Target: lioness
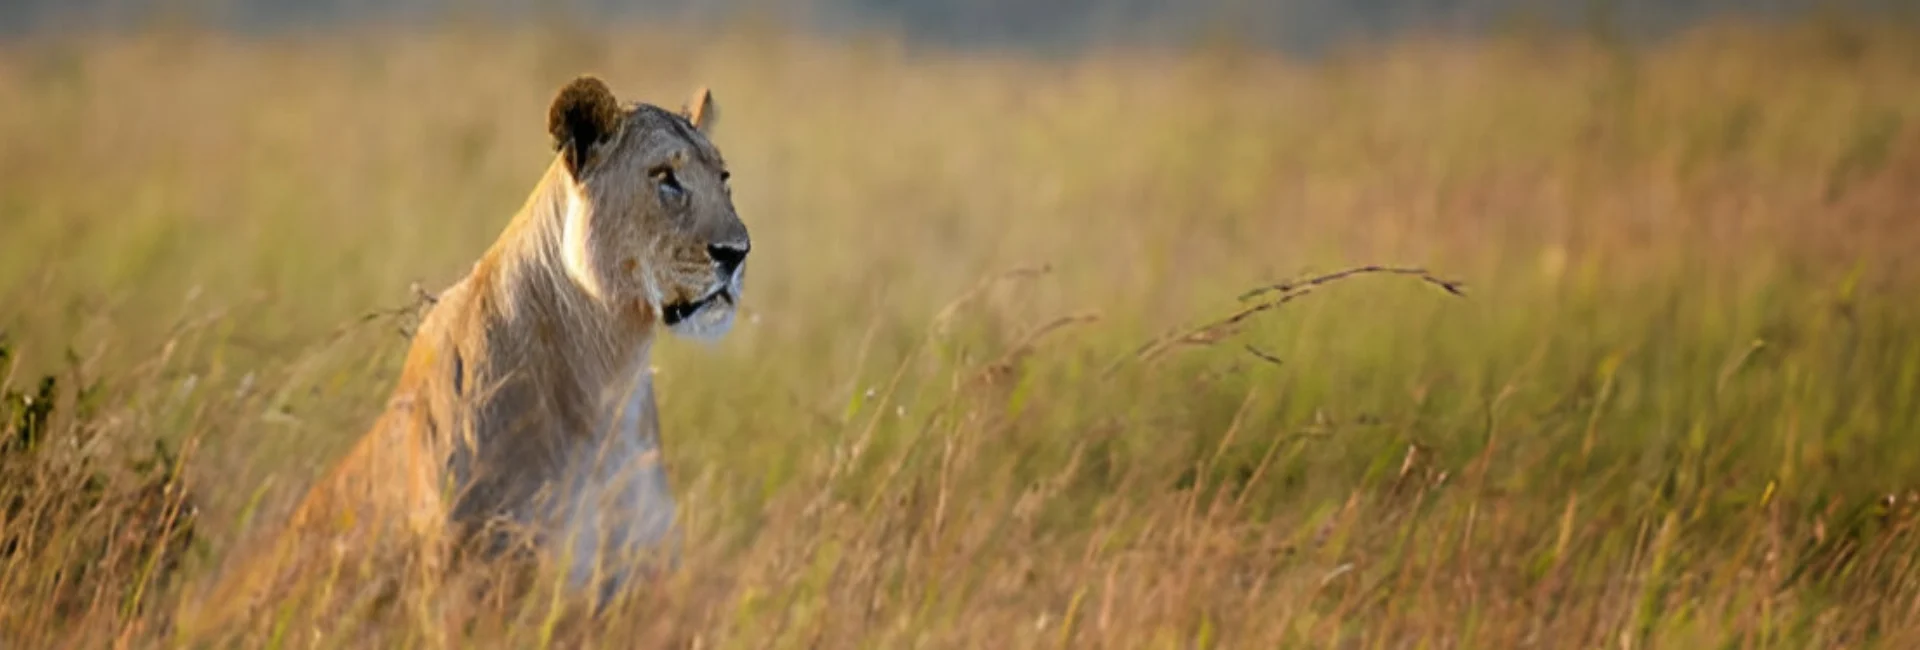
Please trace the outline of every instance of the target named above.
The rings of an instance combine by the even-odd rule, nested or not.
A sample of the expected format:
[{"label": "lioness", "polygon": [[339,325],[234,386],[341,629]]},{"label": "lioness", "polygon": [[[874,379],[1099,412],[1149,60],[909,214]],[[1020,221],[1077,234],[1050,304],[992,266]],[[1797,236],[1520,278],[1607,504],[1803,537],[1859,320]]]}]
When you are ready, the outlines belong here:
[{"label": "lioness", "polygon": [[[646,103],[622,107],[602,81],[585,75],[562,87],[549,108],[548,126],[557,154],[522,208],[467,276],[440,293],[413,337],[397,387],[375,424],[307,494],[257,562],[231,570],[205,601],[207,611],[230,613],[247,609],[275,584],[349,557],[406,558],[416,569],[436,570],[450,548],[503,551],[517,528],[564,567],[572,585],[606,597],[628,577],[620,558],[667,542],[675,511],[661,457],[648,353],[660,326],[678,335],[712,339],[731,329],[750,245],[748,230],[734,211],[725,161],[708,138],[716,117],[710,94],[702,89],[677,114]],[[181,629],[203,629],[227,617],[183,615]]]}]

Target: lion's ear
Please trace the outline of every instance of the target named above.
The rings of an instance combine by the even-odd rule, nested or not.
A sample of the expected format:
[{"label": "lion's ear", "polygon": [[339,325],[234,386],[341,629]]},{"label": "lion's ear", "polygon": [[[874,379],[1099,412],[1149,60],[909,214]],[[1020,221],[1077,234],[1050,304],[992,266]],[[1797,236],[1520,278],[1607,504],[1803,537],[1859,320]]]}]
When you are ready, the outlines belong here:
[{"label": "lion's ear", "polygon": [[550,108],[548,125],[555,149],[563,154],[570,171],[578,175],[588,161],[594,147],[609,140],[620,127],[622,113],[614,96],[604,82],[592,76],[580,76],[559,91]]},{"label": "lion's ear", "polygon": [[718,120],[718,110],[707,87],[702,86],[695,91],[686,103],[681,108],[680,115],[686,119],[699,131],[704,135],[711,135],[714,126]]}]

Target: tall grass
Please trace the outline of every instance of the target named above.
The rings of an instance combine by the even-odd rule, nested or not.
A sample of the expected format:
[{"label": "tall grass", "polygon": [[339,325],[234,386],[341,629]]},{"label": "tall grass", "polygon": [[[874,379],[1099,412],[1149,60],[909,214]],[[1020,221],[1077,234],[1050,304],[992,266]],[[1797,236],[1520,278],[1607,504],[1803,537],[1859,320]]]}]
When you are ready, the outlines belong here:
[{"label": "tall grass", "polygon": [[[9,44],[0,59],[0,314],[6,482],[0,486],[0,647],[168,646],[167,621],[182,593],[257,530],[277,524],[301,488],[368,423],[396,374],[415,285],[432,292],[457,277],[497,233],[549,159],[542,113],[558,84],[580,72],[601,73],[621,96],[673,106],[697,83],[714,87],[739,208],[756,238],[741,327],[714,346],[667,340],[657,351],[664,426],[690,550],[682,571],[595,622],[551,625],[547,598],[452,608],[453,637],[415,619],[364,622],[288,608],[243,631],[248,646],[529,647],[551,642],[729,647],[1910,647],[1920,640],[1920,262],[1920,33],[1901,24],[1710,25],[1643,51],[1570,36],[1403,41],[1306,63],[1223,47],[1180,52],[1110,49],[1063,61],[911,50],[883,37],[829,43],[758,28],[719,34],[454,26],[412,32],[369,30],[266,39],[169,30]],[[1357,275],[1222,327],[1249,289],[1360,263],[1418,267],[1467,286],[1465,299],[1407,277]]]}]

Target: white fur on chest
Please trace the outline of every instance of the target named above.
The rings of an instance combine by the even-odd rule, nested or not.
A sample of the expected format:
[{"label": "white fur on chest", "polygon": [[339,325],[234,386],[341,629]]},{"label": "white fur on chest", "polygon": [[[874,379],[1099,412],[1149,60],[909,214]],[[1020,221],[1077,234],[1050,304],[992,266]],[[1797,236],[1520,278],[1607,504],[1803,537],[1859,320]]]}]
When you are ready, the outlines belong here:
[{"label": "white fur on chest", "polygon": [[611,417],[598,444],[577,449],[569,460],[567,488],[561,500],[567,509],[562,518],[570,579],[579,588],[596,581],[604,597],[621,587],[642,553],[661,550],[671,530],[676,508],[669,486],[660,449],[650,372],[644,368],[632,389],[609,408]]}]

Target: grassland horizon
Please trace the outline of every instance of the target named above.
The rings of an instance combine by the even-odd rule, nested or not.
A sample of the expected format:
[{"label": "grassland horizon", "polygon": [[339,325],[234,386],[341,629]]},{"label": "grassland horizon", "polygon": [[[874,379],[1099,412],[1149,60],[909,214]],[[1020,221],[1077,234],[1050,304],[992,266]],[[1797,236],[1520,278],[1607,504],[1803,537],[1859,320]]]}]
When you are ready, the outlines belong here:
[{"label": "grassland horizon", "polygon": [[[0,647],[181,647],[167,628],[179,600],[256,532],[278,524],[297,495],[366,425],[391,387],[417,300],[463,274],[521,203],[551,156],[543,116],[554,89],[578,73],[600,74],[622,98],[673,106],[694,86],[710,86],[726,117],[717,135],[755,251],[737,331],[713,345],[666,339],[655,350],[666,452],[688,542],[681,572],[588,625],[558,625],[552,598],[446,604],[453,632],[419,618],[359,619],[286,608],[236,633],[245,647],[1675,647],[1915,647],[1920,637],[1920,51],[1920,27],[1893,20],[1713,25],[1640,49],[1574,34],[1527,34],[1472,40],[1412,37],[1306,61],[1216,43],[1187,50],[1108,48],[1068,58],[919,50],[879,36],[832,42],[754,24],[720,32],[459,25],[250,38],[178,28],[0,43],[0,337]],[[1253,289],[1375,263],[1465,284],[1464,298],[1410,274],[1356,274],[1267,310]]]}]

